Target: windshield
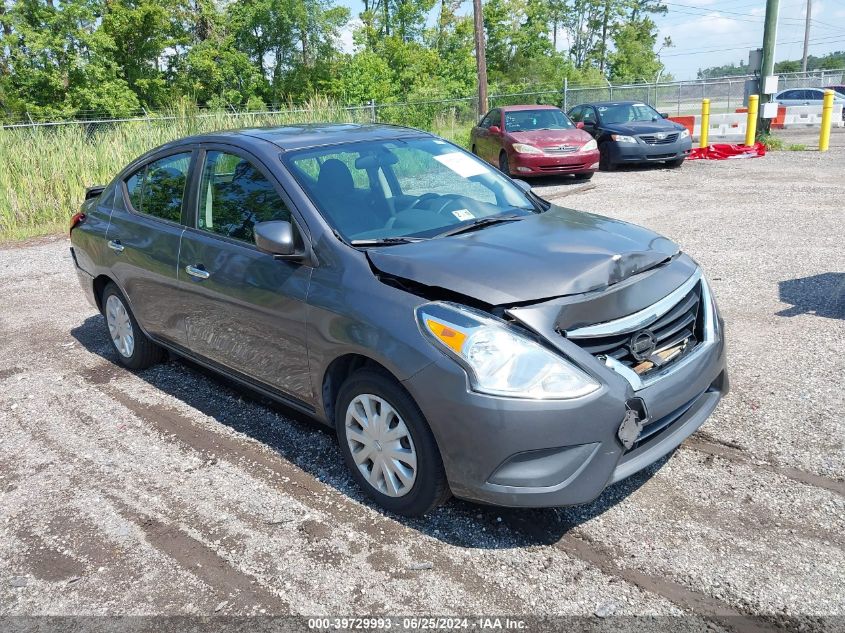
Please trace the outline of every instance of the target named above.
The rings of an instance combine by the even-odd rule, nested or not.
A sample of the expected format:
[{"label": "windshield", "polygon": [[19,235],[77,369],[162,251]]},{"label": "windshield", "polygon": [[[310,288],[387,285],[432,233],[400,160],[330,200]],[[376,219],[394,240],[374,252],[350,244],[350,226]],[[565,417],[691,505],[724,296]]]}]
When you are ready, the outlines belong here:
[{"label": "windshield", "polygon": [[348,241],[374,241],[401,238],[430,238],[448,232],[460,224],[472,225],[483,218],[525,216],[538,212],[530,198],[502,174],[474,156],[443,140],[429,137],[423,138],[350,143],[286,153],[281,157],[328,222]]},{"label": "windshield", "polygon": [[535,110],[527,110],[505,111],[505,129],[510,132],[532,131],[539,130],[551,130],[570,129],[574,126],[567,116],[561,111],[556,109],[539,109]]},{"label": "windshield", "polygon": [[597,108],[603,124],[615,124],[631,122],[638,122],[651,121],[662,118],[658,112],[646,104],[642,103],[634,104],[619,104],[598,106]]}]

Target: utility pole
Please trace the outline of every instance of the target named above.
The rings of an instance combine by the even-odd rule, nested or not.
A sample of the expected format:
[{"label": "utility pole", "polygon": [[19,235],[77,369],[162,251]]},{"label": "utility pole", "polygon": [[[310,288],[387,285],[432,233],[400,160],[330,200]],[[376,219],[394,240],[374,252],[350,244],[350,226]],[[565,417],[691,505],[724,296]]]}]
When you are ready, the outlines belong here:
[{"label": "utility pole", "polygon": [[807,0],[806,9],[805,29],[803,49],[802,66],[802,72],[807,72],[808,55],[811,21],[811,16],[812,0]]},{"label": "utility pole", "polygon": [[479,117],[486,113],[488,108],[488,99],[487,88],[488,90],[486,59],[485,40],[482,6],[481,0],[473,0],[474,28],[475,44],[477,63],[478,103]]},{"label": "utility pole", "polygon": [[602,27],[602,32],[601,36],[602,40],[602,49],[600,63],[600,72],[604,75],[605,68],[605,64],[607,53],[607,32],[609,13],[609,0],[605,0]]},{"label": "utility pole", "polygon": [[[767,0],[764,24],[763,44],[762,51],[762,60],[760,72],[760,87],[759,92],[763,93],[763,87],[766,77],[770,76],[774,74],[774,65],[775,47],[777,35],[777,26],[779,11],[779,0]],[[763,119],[761,115],[758,120],[758,130],[769,132],[769,119]],[[760,104],[767,103],[771,100],[771,95],[761,94]],[[764,108],[760,107],[759,113],[762,115]]]}]

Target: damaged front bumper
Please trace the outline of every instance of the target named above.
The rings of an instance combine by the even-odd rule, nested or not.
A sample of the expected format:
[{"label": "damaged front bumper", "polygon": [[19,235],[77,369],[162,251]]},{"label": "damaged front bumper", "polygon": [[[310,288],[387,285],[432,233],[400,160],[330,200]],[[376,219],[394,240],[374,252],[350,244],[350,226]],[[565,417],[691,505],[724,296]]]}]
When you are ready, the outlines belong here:
[{"label": "damaged front bumper", "polygon": [[545,336],[601,383],[600,389],[584,397],[568,400],[535,400],[490,396],[470,390],[464,370],[445,356],[404,382],[407,388],[422,409],[437,439],[453,494],[466,499],[503,506],[536,507],[582,504],[595,499],[608,485],[636,473],[667,454],[704,423],[728,389],[724,341],[716,310],[709,297],[712,321],[707,339],[671,371],[661,372],[658,380],[638,381],[591,356],[563,337],[544,332]]}]

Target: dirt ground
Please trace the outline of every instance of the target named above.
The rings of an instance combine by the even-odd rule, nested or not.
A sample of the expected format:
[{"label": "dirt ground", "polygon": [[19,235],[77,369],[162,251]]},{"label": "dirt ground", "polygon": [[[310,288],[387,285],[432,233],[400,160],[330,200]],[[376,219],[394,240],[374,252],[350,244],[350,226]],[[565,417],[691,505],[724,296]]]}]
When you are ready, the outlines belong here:
[{"label": "dirt ground", "polygon": [[675,238],[708,272],[727,326],[732,391],[701,430],[654,467],[612,487],[591,505],[553,510],[521,511],[482,507],[454,499],[425,519],[407,520],[384,515],[369,504],[346,473],[332,433],[177,359],[136,374],[118,366],[101,316],[89,307],[78,288],[65,237],[0,248],[0,615],[468,615],[494,614],[577,615],[608,623],[621,616],[676,616],[672,630],[845,630],[845,395],[845,227],[845,134],[836,134],[831,152],[778,152],[761,159],[688,163],[676,170],[654,167],[596,174],[593,188],[570,195],[578,186],[562,179],[537,184],[538,191],[567,205],[639,223]]}]

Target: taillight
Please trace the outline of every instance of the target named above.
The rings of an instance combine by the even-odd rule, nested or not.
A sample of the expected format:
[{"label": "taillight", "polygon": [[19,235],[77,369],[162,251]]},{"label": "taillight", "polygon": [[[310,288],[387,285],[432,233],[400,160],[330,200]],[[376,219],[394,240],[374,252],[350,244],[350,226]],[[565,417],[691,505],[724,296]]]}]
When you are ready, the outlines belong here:
[{"label": "taillight", "polygon": [[86,217],[85,213],[81,212],[77,212],[72,216],[70,224],[70,232],[80,224],[81,224],[85,221]]}]

